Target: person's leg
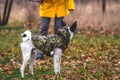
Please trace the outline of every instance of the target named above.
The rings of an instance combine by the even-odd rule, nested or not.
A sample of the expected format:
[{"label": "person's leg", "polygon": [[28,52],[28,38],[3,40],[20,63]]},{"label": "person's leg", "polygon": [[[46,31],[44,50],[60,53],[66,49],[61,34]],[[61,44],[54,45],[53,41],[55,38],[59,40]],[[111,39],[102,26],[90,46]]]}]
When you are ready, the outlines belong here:
[{"label": "person's leg", "polygon": [[[48,30],[50,21],[50,18],[45,17],[41,17],[41,24],[40,31],[40,35],[45,36],[48,34]],[[44,57],[43,52],[42,51],[38,51],[37,49],[37,58],[35,59],[43,59]]]},{"label": "person's leg", "polygon": [[41,26],[40,30],[41,28],[40,33],[42,35],[47,35],[48,34],[48,30],[50,21],[50,18],[45,17],[41,17]]},{"label": "person's leg", "polygon": [[55,17],[54,30],[55,35],[57,31],[57,30],[62,27],[62,22],[64,17],[58,17],[60,18]]}]

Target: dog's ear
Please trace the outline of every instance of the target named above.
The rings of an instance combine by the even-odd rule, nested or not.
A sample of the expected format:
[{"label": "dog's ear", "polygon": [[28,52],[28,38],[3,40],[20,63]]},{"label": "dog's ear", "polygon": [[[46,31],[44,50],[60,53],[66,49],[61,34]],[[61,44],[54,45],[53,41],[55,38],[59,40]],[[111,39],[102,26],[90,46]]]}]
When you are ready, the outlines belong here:
[{"label": "dog's ear", "polygon": [[62,24],[62,27],[66,26],[65,22],[63,20],[61,24]]},{"label": "dog's ear", "polygon": [[75,21],[70,28],[70,31],[74,32],[76,30],[77,22]]}]

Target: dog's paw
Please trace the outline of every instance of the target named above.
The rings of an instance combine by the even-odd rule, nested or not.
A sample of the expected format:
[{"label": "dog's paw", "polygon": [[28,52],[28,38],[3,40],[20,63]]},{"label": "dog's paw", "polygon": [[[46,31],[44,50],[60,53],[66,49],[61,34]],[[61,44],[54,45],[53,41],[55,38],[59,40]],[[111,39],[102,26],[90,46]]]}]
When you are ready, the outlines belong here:
[{"label": "dog's paw", "polygon": [[60,75],[60,73],[59,72],[55,72],[55,75]]}]

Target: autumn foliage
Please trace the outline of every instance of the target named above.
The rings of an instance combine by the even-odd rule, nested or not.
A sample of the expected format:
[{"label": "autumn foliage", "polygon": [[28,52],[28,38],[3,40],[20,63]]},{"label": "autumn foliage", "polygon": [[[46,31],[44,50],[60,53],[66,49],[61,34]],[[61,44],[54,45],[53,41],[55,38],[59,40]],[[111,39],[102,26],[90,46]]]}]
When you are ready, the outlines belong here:
[{"label": "autumn foliage", "polygon": [[[94,35],[88,36],[81,34],[76,34],[71,42],[69,46],[62,56],[61,69],[61,74],[59,75],[55,75],[54,72],[53,63],[53,59],[49,57],[45,57],[45,60],[36,60],[34,68],[35,75],[33,76],[29,74],[29,71],[27,66],[25,72],[26,75],[25,80],[27,79],[34,80],[42,79],[63,80],[77,80],[82,79],[89,80],[87,79],[93,80],[97,79],[104,80],[111,80],[113,79],[118,80],[120,77],[120,36],[118,35],[104,35],[98,36],[100,35]],[[25,30],[24,28],[20,26],[21,25],[16,23],[14,24],[10,24],[6,26],[2,27],[0,27],[0,79],[5,80],[11,79],[12,80],[20,80],[21,78],[20,71],[19,69],[21,65],[22,61],[22,54],[20,48],[21,39],[20,34],[21,33]],[[36,30],[32,29],[29,29],[33,32],[38,32],[36,28]]]}]

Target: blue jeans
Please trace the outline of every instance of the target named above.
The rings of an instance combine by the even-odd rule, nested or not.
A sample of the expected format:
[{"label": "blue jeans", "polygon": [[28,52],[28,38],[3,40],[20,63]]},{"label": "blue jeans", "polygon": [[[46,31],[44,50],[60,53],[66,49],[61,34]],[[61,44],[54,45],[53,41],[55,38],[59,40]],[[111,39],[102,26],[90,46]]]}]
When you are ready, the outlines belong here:
[{"label": "blue jeans", "polygon": [[[41,17],[41,22],[42,20],[41,27],[40,35],[47,35],[48,34],[48,30],[50,21],[51,18],[45,17]],[[54,28],[54,32],[56,35],[57,30],[62,27],[62,25],[63,17],[58,18],[56,17],[55,17]],[[42,51],[38,53],[37,58],[38,59],[44,59],[44,56]]]},{"label": "blue jeans", "polygon": [[[43,35],[47,35],[48,33],[48,32],[50,21],[51,18],[45,17],[41,17],[41,21],[42,21],[41,25],[41,29],[40,34]],[[54,32],[56,35],[56,31],[60,28],[62,27],[62,22],[64,17],[58,17],[60,18],[55,17],[54,28]]]}]

